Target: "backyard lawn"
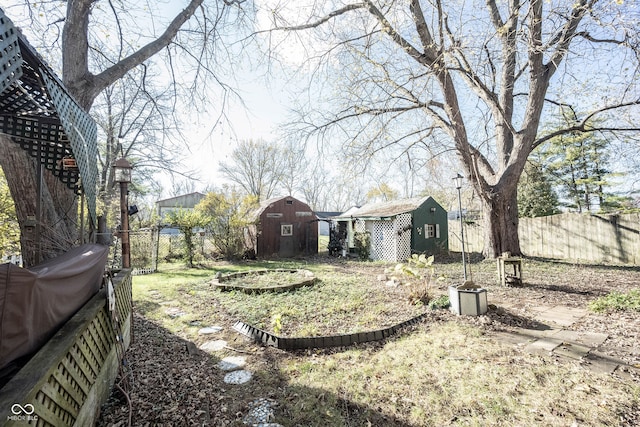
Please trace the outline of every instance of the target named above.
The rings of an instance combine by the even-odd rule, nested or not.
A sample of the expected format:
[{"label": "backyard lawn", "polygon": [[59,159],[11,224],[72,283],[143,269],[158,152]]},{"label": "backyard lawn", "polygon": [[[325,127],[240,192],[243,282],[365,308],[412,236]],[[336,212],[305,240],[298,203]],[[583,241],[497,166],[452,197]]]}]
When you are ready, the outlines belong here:
[{"label": "backyard lawn", "polygon": [[[414,303],[405,284],[392,286],[382,275],[395,265],[320,257],[292,261],[213,263],[190,270],[177,263],[161,265],[158,273],[134,277],[135,342],[127,354],[126,376],[118,382],[127,395],[116,389],[105,406],[98,425],[128,425],[130,416],[131,425],[251,425],[248,415],[258,402],[268,402],[269,422],[287,426],[309,426],[580,425],[637,425],[640,421],[640,351],[637,346],[640,339],[640,268],[591,266],[527,259],[523,263],[524,286],[503,288],[497,285],[495,261],[472,260],[469,271],[474,281],[488,290],[489,312],[479,317],[456,316],[445,310]],[[569,327],[608,335],[598,351],[630,365],[613,373],[598,373],[581,361],[565,361],[550,355],[532,355],[519,346],[500,339],[498,333],[535,325],[534,310],[542,305],[597,309]],[[343,334],[385,328],[426,312],[424,319],[383,341],[329,349],[288,352],[256,344],[232,329],[238,320],[280,336],[293,337]],[[210,283],[216,275],[265,268],[300,268],[312,271],[317,279],[314,285],[279,293],[222,292]],[[446,294],[448,285],[460,283],[461,265],[457,258],[435,257],[433,278],[428,290],[433,298]],[[218,364],[227,357],[241,358],[252,377],[246,384],[228,384],[223,380],[228,373]],[[206,352],[199,347],[213,340],[227,345]],[[223,328],[213,334],[201,334],[203,328],[213,326]]]}]

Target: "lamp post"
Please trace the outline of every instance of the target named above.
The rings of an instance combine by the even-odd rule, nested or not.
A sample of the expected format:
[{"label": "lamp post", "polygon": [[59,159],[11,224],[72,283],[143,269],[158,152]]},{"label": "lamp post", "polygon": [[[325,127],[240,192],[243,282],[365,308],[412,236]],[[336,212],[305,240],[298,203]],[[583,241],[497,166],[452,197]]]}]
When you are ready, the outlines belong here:
[{"label": "lamp post", "polygon": [[464,227],[462,214],[461,197],[461,189],[463,181],[463,177],[459,172],[454,179],[457,191],[458,191],[458,202],[459,208],[460,226],[460,230],[462,246],[462,258],[464,277],[464,281],[467,282],[467,272],[465,254],[465,250]]},{"label": "lamp post", "polygon": [[115,161],[113,165],[114,173],[114,181],[119,183],[120,187],[120,202],[121,224],[121,233],[122,263],[122,268],[130,268],[130,244],[129,235],[128,202],[128,185],[131,181],[132,166],[124,157]]}]

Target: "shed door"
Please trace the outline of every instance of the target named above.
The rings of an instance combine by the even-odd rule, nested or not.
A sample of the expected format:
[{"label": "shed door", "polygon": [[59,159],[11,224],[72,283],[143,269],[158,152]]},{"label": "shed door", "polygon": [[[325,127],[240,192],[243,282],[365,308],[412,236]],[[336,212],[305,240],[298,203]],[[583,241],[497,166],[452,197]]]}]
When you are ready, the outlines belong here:
[{"label": "shed door", "polygon": [[294,229],[293,224],[280,224],[280,236],[279,255],[282,257],[292,257],[295,255],[294,246],[294,235],[293,231]]},{"label": "shed door", "polygon": [[279,255],[282,257],[292,257],[295,255],[294,250],[294,241],[292,236],[281,236],[280,241],[280,246]]}]

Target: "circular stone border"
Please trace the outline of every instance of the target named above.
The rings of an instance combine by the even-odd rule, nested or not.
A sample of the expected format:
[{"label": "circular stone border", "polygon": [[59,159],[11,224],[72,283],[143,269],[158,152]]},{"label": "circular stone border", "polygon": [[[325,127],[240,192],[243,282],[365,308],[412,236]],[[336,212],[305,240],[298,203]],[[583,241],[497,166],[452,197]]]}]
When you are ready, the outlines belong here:
[{"label": "circular stone border", "polygon": [[[210,284],[223,291],[229,291],[236,290],[248,293],[282,292],[306,286],[310,286],[314,285],[317,279],[311,271],[304,269],[280,269],[267,269],[253,270],[231,273],[225,275],[221,275],[212,280]],[[278,272],[301,273],[305,276],[300,282],[284,285],[257,287],[248,287],[240,285],[233,285],[223,284],[227,281],[252,274],[262,275],[272,272]]]}]

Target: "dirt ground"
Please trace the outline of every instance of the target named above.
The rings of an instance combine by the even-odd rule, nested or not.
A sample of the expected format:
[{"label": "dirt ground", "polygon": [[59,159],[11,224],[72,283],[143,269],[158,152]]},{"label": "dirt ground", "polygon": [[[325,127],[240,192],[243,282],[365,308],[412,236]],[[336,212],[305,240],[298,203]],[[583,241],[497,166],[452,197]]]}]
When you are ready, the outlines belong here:
[{"label": "dirt ground", "polygon": [[[134,340],[126,356],[126,365],[108,402],[102,409],[98,426],[155,425],[191,425],[244,426],[242,408],[237,402],[247,402],[246,394],[261,388],[261,378],[256,378],[256,385],[251,389],[230,387],[222,381],[212,379],[210,373],[216,370],[217,360],[201,350],[193,343],[172,333],[141,315],[134,314]],[[593,266],[536,260],[524,260],[524,285],[515,287],[497,286],[495,262],[491,261],[471,260],[470,273],[473,281],[488,289],[490,309],[486,316],[460,318],[447,311],[440,311],[427,321],[466,321],[488,331],[507,331],[523,327],[534,327],[536,322],[533,318],[534,307],[543,306],[562,306],[586,308],[588,303],[612,291],[625,292],[640,287],[640,269],[634,267]],[[609,336],[598,351],[635,367],[640,366],[640,312],[616,312],[601,314],[590,312],[570,329],[603,333]],[[266,398],[275,401],[278,397],[278,390],[288,387],[284,382],[274,389],[272,383],[279,375],[276,368],[278,359],[292,357],[286,352],[258,345],[237,334],[231,327],[236,320],[227,314],[218,305],[210,308],[215,313],[218,324],[224,328],[216,339],[227,340],[227,353],[231,355],[254,355],[261,365],[255,368],[271,376]],[[386,266],[375,263],[341,262],[327,259],[346,274],[358,272],[375,282]],[[448,278],[434,286],[435,293],[446,294],[447,287],[459,275],[460,263],[444,259],[437,267],[437,274]],[[372,425],[407,425],[382,418],[372,421]],[[361,411],[362,408],[348,407],[345,411]],[[634,414],[629,419],[640,421],[640,414]],[[294,356],[304,357],[306,353],[300,352]],[[372,342],[369,346],[382,345]],[[636,375],[632,380],[640,382]],[[412,333],[409,327],[405,333]]]}]

